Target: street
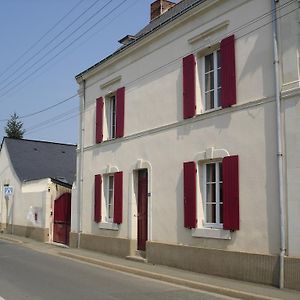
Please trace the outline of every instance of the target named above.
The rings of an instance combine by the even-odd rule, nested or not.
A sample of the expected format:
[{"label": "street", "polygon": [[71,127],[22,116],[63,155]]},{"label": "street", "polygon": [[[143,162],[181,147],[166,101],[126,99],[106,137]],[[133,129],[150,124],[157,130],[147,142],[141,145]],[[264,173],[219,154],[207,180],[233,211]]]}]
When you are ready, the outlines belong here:
[{"label": "street", "polygon": [[222,299],[234,299],[231,298],[198,291],[135,276],[81,263],[64,258],[35,251],[17,244],[8,243],[0,240],[0,299],[11,300],[21,300],[25,299],[36,300],[70,299],[74,300],[79,299],[102,299],[115,300],[122,299],[126,300],[143,299],[187,299],[191,300]]}]

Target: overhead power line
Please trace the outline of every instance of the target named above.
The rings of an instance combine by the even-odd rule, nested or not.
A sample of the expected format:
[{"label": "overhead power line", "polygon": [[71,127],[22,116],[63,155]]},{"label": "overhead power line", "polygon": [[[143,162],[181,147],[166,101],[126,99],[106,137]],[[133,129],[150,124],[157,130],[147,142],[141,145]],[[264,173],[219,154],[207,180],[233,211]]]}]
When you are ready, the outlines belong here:
[{"label": "overhead power line", "polygon": [[[0,78],[4,75],[24,57],[42,41],[47,35],[51,32],[64,20],[84,1],[81,0],[74,5],[68,12],[68,13],[63,16],[44,34],[35,42],[24,52],[11,64],[0,74]],[[11,77],[7,77],[6,79],[10,78]],[[14,72],[12,75],[15,74]],[[32,56],[35,57],[35,55]]]},{"label": "overhead power line", "polygon": [[66,46],[56,54],[49,59],[39,67],[30,73],[24,78],[18,82],[5,92],[4,93],[0,95],[0,98],[6,95],[12,90],[19,86],[22,83],[27,80],[35,74],[41,69],[52,61],[58,56],[80,39],[87,33],[91,30],[106,18],[120,7],[128,0],[123,0],[123,1],[110,10],[107,14],[91,26],[81,34],[75,39],[72,41]]},{"label": "overhead power line", "polygon": [[[36,65],[57,48],[65,41],[70,37],[76,32],[79,30],[88,22],[99,13],[109,4],[113,1],[111,0],[110,0],[103,6],[98,10],[92,16],[88,18],[74,30],[65,38],[53,47],[40,58],[35,62],[32,64],[22,72],[14,79],[10,80],[10,81],[0,88],[0,91],[4,90],[4,89],[23,75],[25,74]],[[77,17],[66,27],[56,35],[45,45],[38,51],[35,53],[28,59],[17,69],[14,72],[5,78],[7,79],[3,81],[4,83],[14,75],[19,72],[31,61],[35,58],[44,50],[50,45],[68,29],[82,16],[96,4],[101,0],[96,0],[93,4],[89,6],[86,10]],[[0,77],[2,76],[1,74]]]},{"label": "overhead power line", "polygon": [[[234,29],[230,32],[225,35],[233,34],[253,24],[258,20],[260,20],[269,15],[272,11],[265,13],[262,15],[251,20],[245,24]],[[40,113],[46,111],[63,103],[77,96],[78,95],[74,95],[61,101],[51,106],[36,112],[23,116],[21,117],[29,117]],[[165,67],[169,66],[170,64],[174,63],[175,60],[174,60],[136,79],[130,82],[126,83],[126,87],[127,86],[134,83],[139,80],[143,79],[147,76],[152,75],[153,73],[158,71]],[[74,115],[70,117],[69,116],[71,114],[66,112],[62,115],[67,118],[60,121],[57,123],[60,123],[75,117],[91,109],[95,109],[93,107],[89,107],[91,108],[87,109],[83,112],[79,112]],[[238,38],[244,37],[244,36],[262,28],[266,26],[271,23],[273,21],[269,21],[252,30],[248,32],[247,32],[239,37]],[[46,120],[47,124],[45,124],[43,128],[47,127],[52,126],[51,124],[51,120],[57,121],[57,116],[56,116],[47,121]],[[288,15],[296,10],[297,9],[294,9],[276,18],[280,19]],[[39,124],[37,124],[31,129],[39,130]],[[287,6],[288,5],[287,4],[283,4],[279,9]],[[92,86],[97,83],[93,83],[86,87],[88,88]],[[175,59],[178,61],[178,59],[182,58],[182,56]],[[291,0],[288,4],[291,4]],[[0,121],[4,121],[5,120],[0,120]]]}]

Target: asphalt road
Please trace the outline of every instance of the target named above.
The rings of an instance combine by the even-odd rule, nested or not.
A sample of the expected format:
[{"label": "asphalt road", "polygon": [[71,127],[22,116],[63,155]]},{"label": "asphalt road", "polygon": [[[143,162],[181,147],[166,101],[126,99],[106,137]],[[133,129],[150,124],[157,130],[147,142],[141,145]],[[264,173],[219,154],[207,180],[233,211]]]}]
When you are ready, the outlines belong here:
[{"label": "asphalt road", "polygon": [[185,288],[119,272],[70,260],[65,258],[60,257],[35,251],[17,244],[0,241],[0,299],[11,300],[42,300],[58,299],[87,300],[91,299],[116,300],[120,299],[125,300],[145,299],[166,300],[170,299],[174,300],[181,299],[189,300],[224,299],[234,299]]}]

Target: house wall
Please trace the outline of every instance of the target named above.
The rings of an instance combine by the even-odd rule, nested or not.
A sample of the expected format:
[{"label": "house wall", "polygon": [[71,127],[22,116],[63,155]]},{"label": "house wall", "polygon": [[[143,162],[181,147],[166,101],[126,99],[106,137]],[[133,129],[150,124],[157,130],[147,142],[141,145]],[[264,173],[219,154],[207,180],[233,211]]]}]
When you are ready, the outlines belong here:
[{"label": "house wall", "polygon": [[[21,185],[17,176],[12,168],[7,150],[5,142],[2,146],[0,158],[0,175],[1,193],[0,197],[1,201],[0,206],[0,222],[2,228],[6,228],[6,224],[13,223],[14,214],[12,202],[13,204],[13,199],[15,199],[20,196],[21,190]],[[9,197],[4,197],[4,185],[12,186],[14,191],[14,195]]]},{"label": "house wall", "polygon": [[[280,253],[280,236],[276,134],[276,117],[272,30],[271,23],[271,1],[231,1],[216,2],[208,1],[133,46],[125,53],[112,58],[86,75],[86,100],[82,123],[84,127],[83,186],[81,202],[82,208],[82,231],[84,235],[97,236],[93,241],[108,238],[135,240],[137,236],[135,170],[147,166],[150,176],[149,213],[147,255],[151,262],[169,264],[174,253],[180,255],[179,245],[200,253],[206,249],[215,249],[224,260],[231,253],[251,254],[251,259],[265,257],[271,263],[256,276],[258,282],[276,284],[277,261],[275,257]],[[240,230],[229,233],[229,239],[219,238],[195,237],[194,231],[183,227],[183,161],[196,161],[199,155],[212,147],[216,149],[224,149],[231,155],[239,155]],[[182,101],[182,57],[192,53],[199,57],[212,46],[234,32],[235,38],[237,104],[232,107],[201,114],[191,119],[183,120]],[[287,92],[292,88],[294,92],[285,100],[282,113],[285,121],[286,162],[288,219],[288,250],[295,256],[300,256],[298,239],[296,235],[299,224],[299,202],[296,197],[299,188],[297,154],[299,107],[299,38],[298,13],[280,19],[280,37],[289,32],[280,42],[282,78]],[[123,172],[123,221],[117,230],[102,229],[93,221],[94,207],[94,175],[106,173],[112,167]],[[125,85],[125,137],[95,145],[95,107],[97,98],[106,95]],[[279,1],[279,5],[287,5],[285,9],[297,11],[298,2]],[[202,79],[200,74],[197,83],[197,105],[201,108],[200,83]],[[234,255],[235,274],[240,274],[238,255]],[[193,258],[183,261],[181,267],[193,266]],[[260,277],[263,273],[268,273],[268,280]],[[161,255],[156,257],[151,248]],[[111,248],[107,252],[118,254]],[[256,19],[264,14],[264,18]]]}]

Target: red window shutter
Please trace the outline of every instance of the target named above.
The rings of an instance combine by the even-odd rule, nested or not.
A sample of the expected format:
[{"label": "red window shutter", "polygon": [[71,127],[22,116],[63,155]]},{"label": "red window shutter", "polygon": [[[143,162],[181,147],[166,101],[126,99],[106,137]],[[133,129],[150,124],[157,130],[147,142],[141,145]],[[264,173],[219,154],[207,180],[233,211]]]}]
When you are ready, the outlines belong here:
[{"label": "red window shutter", "polygon": [[221,74],[221,107],[225,108],[236,104],[236,86],[235,63],[235,45],[234,34],[221,41],[220,52]]},{"label": "red window shutter", "polygon": [[97,223],[101,222],[101,201],[102,183],[102,178],[100,174],[96,175],[95,176],[95,187],[94,198],[95,196],[94,203],[94,221]]},{"label": "red window shutter", "polygon": [[114,212],[113,221],[118,224],[122,223],[123,202],[123,172],[116,172],[114,175]]},{"label": "red window shutter", "polygon": [[96,100],[96,143],[101,143],[103,140],[103,104],[103,98],[101,97]]},{"label": "red window shutter", "polygon": [[125,136],[124,135],[124,115],[125,97],[125,87],[121,87],[123,88],[119,88],[116,93],[116,136],[117,138]]},{"label": "red window shutter", "polygon": [[184,162],[184,170],[183,174],[184,178],[184,227],[189,228],[195,228],[197,223],[196,214],[196,163],[194,162]]},{"label": "red window shutter", "polygon": [[223,229],[232,230],[239,230],[239,169],[238,156],[229,156],[224,158],[222,162],[223,188]]},{"label": "red window shutter", "polygon": [[191,118],[195,116],[196,112],[196,72],[195,74],[196,69],[196,67],[195,69],[196,63],[195,58],[193,54],[191,54],[183,58],[183,115],[184,119]]}]

